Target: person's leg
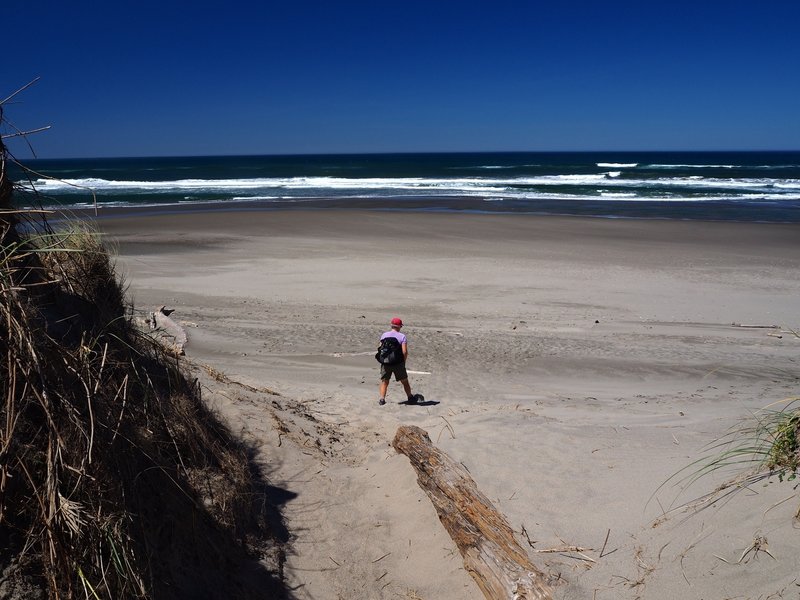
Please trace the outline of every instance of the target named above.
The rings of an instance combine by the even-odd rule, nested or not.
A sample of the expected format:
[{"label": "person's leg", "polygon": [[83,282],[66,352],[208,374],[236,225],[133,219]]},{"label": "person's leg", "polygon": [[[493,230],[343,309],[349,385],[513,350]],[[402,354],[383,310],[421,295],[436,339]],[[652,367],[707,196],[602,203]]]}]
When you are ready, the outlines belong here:
[{"label": "person's leg", "polygon": [[389,384],[389,379],[385,379],[387,380],[381,379],[379,386],[379,394],[380,398],[385,399]]},{"label": "person's leg", "polygon": [[391,373],[387,366],[382,364],[380,372],[379,395],[379,399],[378,403],[381,405],[385,405],[385,398],[388,388],[389,382],[391,377]]},{"label": "person's leg", "polygon": [[406,393],[407,397],[409,401],[413,401],[414,399],[411,389],[411,387],[408,378],[406,378],[400,381]]}]

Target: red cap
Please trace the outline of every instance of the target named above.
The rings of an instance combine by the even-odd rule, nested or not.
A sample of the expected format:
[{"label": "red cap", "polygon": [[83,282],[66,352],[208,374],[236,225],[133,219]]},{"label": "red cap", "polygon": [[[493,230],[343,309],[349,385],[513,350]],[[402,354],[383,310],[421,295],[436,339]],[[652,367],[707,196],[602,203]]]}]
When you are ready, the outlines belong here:
[{"label": "red cap", "polygon": [[396,317],[391,320],[391,324],[392,326],[401,327],[403,326],[403,322],[400,318]]}]

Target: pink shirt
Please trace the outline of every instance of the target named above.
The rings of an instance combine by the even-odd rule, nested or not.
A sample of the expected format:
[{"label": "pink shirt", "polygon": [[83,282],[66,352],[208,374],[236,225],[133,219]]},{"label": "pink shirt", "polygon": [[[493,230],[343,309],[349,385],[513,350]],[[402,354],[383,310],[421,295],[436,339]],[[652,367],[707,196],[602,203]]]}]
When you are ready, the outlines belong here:
[{"label": "pink shirt", "polygon": [[406,335],[398,331],[392,329],[392,330],[383,333],[380,339],[382,340],[389,337],[393,337],[397,339],[401,345],[407,343],[407,339]]}]

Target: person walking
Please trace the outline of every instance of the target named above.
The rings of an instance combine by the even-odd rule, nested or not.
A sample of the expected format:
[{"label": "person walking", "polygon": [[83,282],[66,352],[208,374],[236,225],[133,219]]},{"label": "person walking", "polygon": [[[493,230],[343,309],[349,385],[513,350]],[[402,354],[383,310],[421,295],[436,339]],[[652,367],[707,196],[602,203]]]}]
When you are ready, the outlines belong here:
[{"label": "person walking", "polygon": [[391,329],[382,334],[376,357],[380,363],[379,405],[384,405],[388,388],[392,375],[401,383],[407,396],[408,403],[416,403],[417,398],[412,392],[405,365],[408,355],[408,343],[407,336],[400,331],[403,326],[401,318],[396,317],[391,320]]}]

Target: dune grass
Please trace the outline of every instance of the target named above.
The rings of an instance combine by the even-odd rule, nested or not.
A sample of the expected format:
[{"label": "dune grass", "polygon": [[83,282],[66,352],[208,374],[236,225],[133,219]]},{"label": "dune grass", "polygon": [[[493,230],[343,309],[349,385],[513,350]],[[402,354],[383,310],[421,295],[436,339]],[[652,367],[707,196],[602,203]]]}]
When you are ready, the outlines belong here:
[{"label": "dune grass", "polygon": [[[775,479],[779,482],[794,481],[800,473],[800,397],[789,397],[769,405],[742,419],[723,435],[706,446],[702,456],[682,469],[661,485],[654,495],[669,483],[685,490],[702,480],[712,477],[723,477],[722,481],[713,490],[677,507],[679,509],[689,507],[701,510],[717,502],[729,499],[740,491],[747,489],[754,484]],[[800,519],[800,506],[794,517]]]},{"label": "dune grass", "polygon": [[236,576],[254,546],[244,543],[253,536],[267,537],[265,485],[250,459],[250,449],[236,439],[203,403],[199,386],[176,357],[136,326],[114,267],[97,234],[79,223],[55,232],[36,210],[29,213],[13,209],[14,186],[5,178],[7,154],[0,141],[0,387],[4,396],[0,412],[0,596],[11,598],[151,598],[282,597],[281,581],[275,573],[261,571],[256,594]]}]

